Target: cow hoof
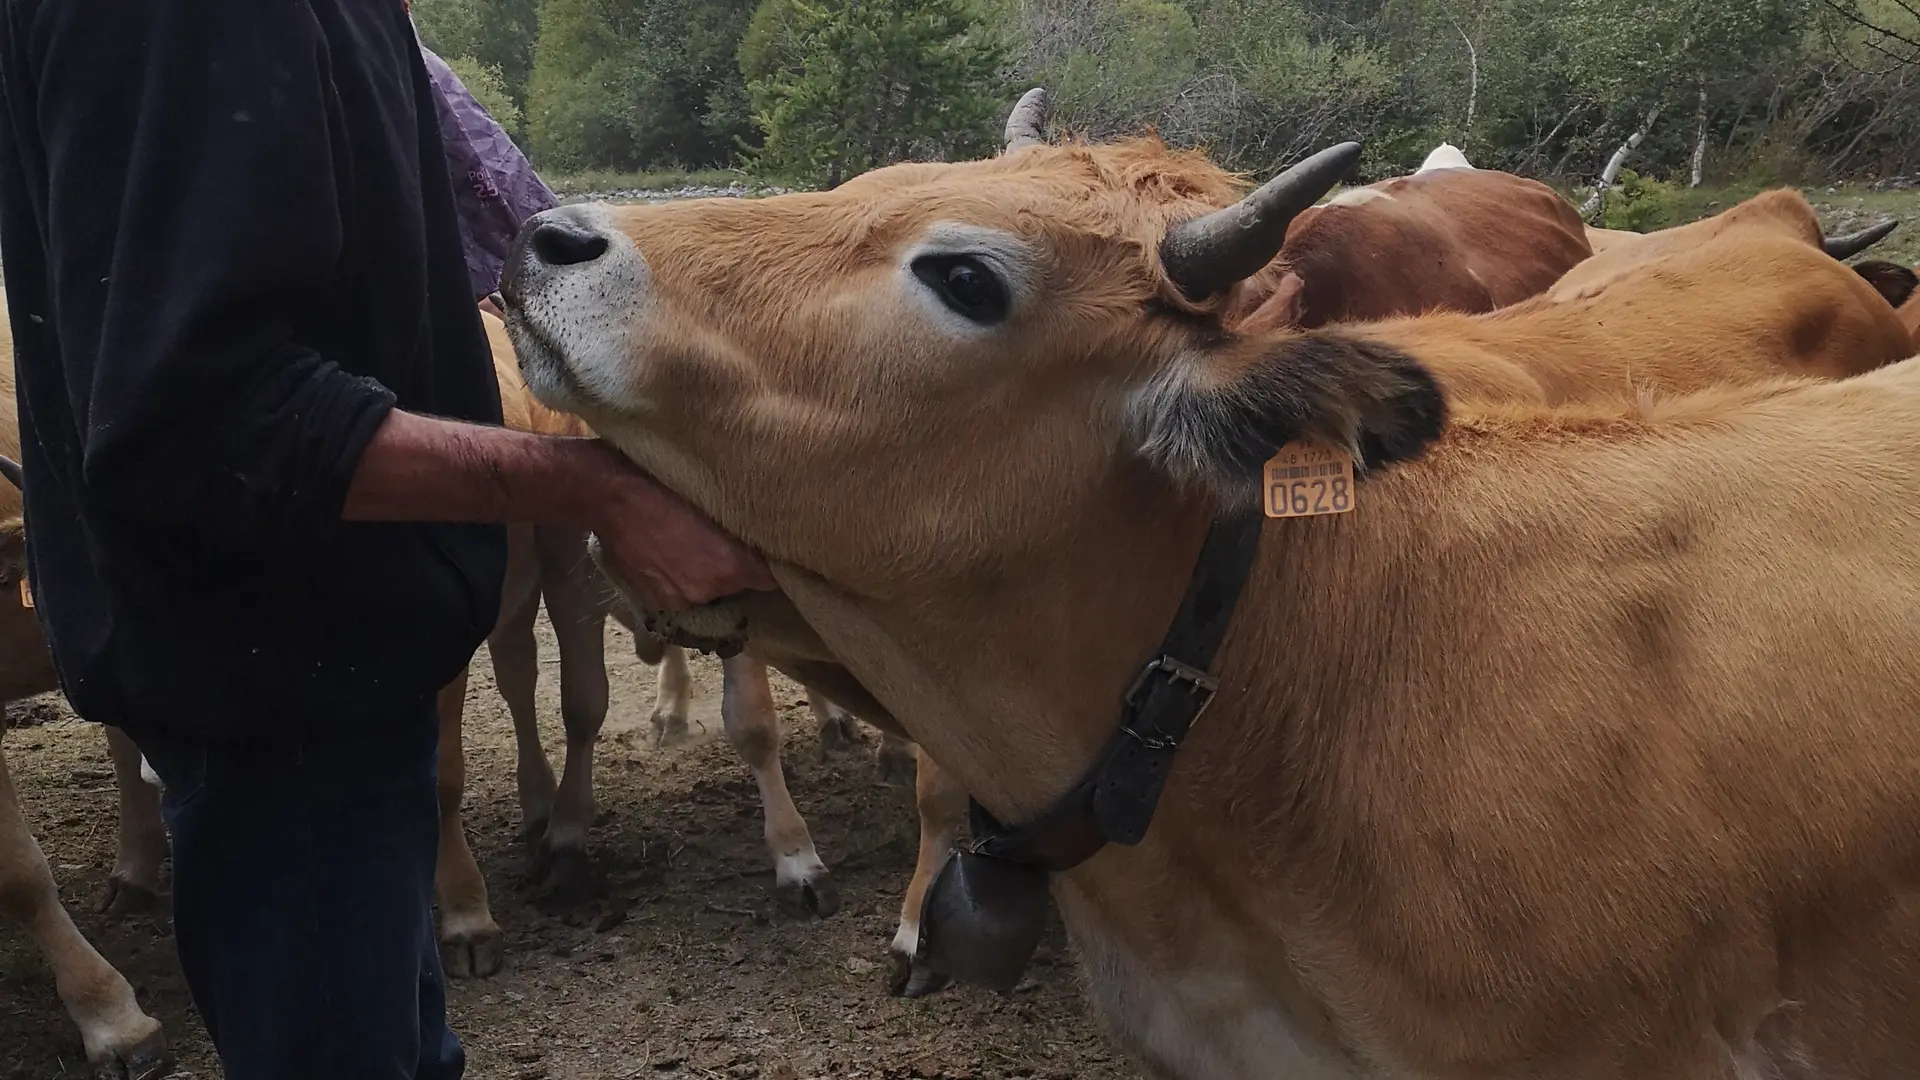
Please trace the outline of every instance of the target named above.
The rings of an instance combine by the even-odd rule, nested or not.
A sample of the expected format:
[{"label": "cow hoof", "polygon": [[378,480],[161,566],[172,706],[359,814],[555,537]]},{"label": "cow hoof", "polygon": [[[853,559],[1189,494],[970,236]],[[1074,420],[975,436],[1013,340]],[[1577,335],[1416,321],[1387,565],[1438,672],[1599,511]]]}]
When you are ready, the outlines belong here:
[{"label": "cow hoof", "polygon": [[[548,829],[549,819],[545,814],[524,821],[517,835],[519,841],[538,863],[545,856],[544,845],[545,835]],[[536,868],[536,876],[540,871]]]},{"label": "cow hoof", "polygon": [[927,997],[937,993],[949,986],[952,981],[946,976],[936,973],[900,952],[891,952],[892,962],[888,980],[888,991],[891,996],[912,999]]},{"label": "cow hoof", "polygon": [[536,869],[535,899],[537,906],[550,913],[574,910],[594,901],[606,892],[606,883],[585,851],[573,849],[558,850],[546,849]]},{"label": "cow hoof", "polygon": [[158,894],[154,890],[116,876],[109,878],[96,897],[93,906],[94,912],[124,916],[149,914],[159,910],[161,906]]},{"label": "cow hoof", "polygon": [[881,780],[889,784],[911,788],[915,786],[917,769],[916,757],[912,749],[884,745],[876,755],[876,770]]},{"label": "cow hoof", "polygon": [[439,946],[443,969],[448,978],[457,980],[490,978],[500,972],[504,964],[504,937],[497,927],[490,933],[465,934],[443,939]]},{"label": "cow hoof", "polygon": [[689,732],[688,720],[685,715],[655,712],[651,717],[651,723],[654,735],[653,742],[654,749],[677,745],[687,740]]},{"label": "cow hoof", "polygon": [[839,910],[840,902],[837,889],[823,872],[813,879],[778,885],[775,891],[776,902],[781,911],[788,916],[796,919],[829,918]]},{"label": "cow hoof", "polygon": [[96,1080],[157,1080],[170,1074],[174,1063],[162,1031],[156,1021],[155,1030],[126,1050],[113,1050],[110,1057],[94,1064],[93,1071]]},{"label": "cow hoof", "polygon": [[837,715],[822,721],[819,732],[819,742],[822,755],[841,752],[860,744],[861,737],[852,717],[847,715]]}]

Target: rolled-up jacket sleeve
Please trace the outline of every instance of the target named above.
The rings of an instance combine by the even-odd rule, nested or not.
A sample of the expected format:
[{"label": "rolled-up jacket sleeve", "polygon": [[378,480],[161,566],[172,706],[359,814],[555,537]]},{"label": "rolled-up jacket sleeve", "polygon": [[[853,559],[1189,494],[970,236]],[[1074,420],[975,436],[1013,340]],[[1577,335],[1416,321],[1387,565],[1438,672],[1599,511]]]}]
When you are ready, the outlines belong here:
[{"label": "rolled-up jacket sleeve", "polygon": [[343,232],[324,40],[309,8],[286,0],[65,0],[41,5],[33,30],[37,113],[52,194],[45,212],[53,317],[83,449],[86,498],[113,513],[247,544],[336,528],[360,455],[393,406],[394,396],[377,382],[345,372],[296,335],[296,313],[323,291],[340,260]]}]

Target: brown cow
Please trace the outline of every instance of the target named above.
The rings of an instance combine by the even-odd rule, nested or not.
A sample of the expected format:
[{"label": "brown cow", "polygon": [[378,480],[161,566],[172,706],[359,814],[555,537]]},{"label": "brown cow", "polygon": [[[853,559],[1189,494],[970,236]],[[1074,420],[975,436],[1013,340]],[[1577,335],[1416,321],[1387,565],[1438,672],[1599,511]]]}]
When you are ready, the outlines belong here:
[{"label": "brown cow", "polygon": [[[1914,349],[1862,286],[1871,285],[1897,305],[1913,287],[1885,281],[1890,264],[1864,264],[1852,274],[1815,247],[1843,256],[1886,235],[1887,226],[1826,242],[1806,200],[1790,191],[1763,194],[1686,233],[1618,234],[1640,244],[1629,263],[1623,250],[1600,264],[1608,272],[1583,301],[1557,311],[1522,303],[1548,287],[1587,251],[1578,214],[1548,187],[1505,174],[1474,170],[1457,148],[1442,143],[1414,175],[1344,192],[1293,221],[1280,255],[1245,284],[1239,308],[1256,307],[1236,328],[1247,333],[1290,323],[1406,315],[1443,307],[1500,314],[1355,327],[1355,333],[1391,342],[1416,334],[1429,344],[1425,357],[1450,390],[1485,400],[1563,401],[1595,396],[1629,399],[1637,390],[1699,388],[1721,381],[1795,372],[1841,377],[1904,358]],[[894,990],[918,997],[945,984],[914,958],[921,901],[964,812],[964,793],[921,755],[922,851],[892,946]],[[1010,128],[1008,150],[1039,144],[1040,112],[1021,139]],[[1697,307],[1680,337],[1659,312]],[[1304,321],[1285,295],[1333,297],[1310,308]],[[1478,265],[1506,288],[1497,294],[1479,288]],[[1616,287],[1603,303],[1592,301],[1609,283]],[[1444,342],[1431,340],[1440,324],[1448,327]],[[770,635],[755,635],[757,646],[770,649]],[[1302,269],[1314,283],[1302,288]]]},{"label": "brown cow", "polygon": [[1248,284],[1249,303],[1258,302],[1239,325],[1249,331],[1288,327],[1309,328],[1440,310],[1470,313],[1493,311],[1539,294],[1592,254],[1579,213],[1549,186],[1508,173],[1472,168],[1455,148],[1443,145],[1413,174],[1343,191],[1325,204],[1302,212],[1293,222],[1278,258]]},{"label": "brown cow", "polygon": [[1801,192],[1791,187],[1766,191],[1711,217],[1675,227],[1644,234],[1587,227],[1586,234],[1595,255],[1566,273],[1546,294],[1556,299],[1576,299],[1592,293],[1638,267],[1689,250],[1730,231],[1766,231],[1819,248],[1835,259],[1848,259],[1895,231],[1898,221],[1886,221],[1846,236],[1826,238],[1813,209]]},{"label": "brown cow", "polygon": [[[1468,408],[1453,422],[1417,344],[1401,350],[1339,331],[1238,333],[1221,320],[1235,296],[1196,287],[1188,267],[1248,264],[1246,247],[1279,246],[1259,211],[1211,213],[1172,184],[1141,185],[1149,154],[1182,176],[1196,160],[1138,146],[1045,150],[942,168],[901,189],[872,184],[773,199],[550,210],[530,223],[508,266],[507,309],[528,381],[769,556],[786,598],[850,674],[1001,822],[1030,823],[1051,809],[1115,739],[1119,702],[1166,631],[1209,529],[1261,502],[1263,461],[1297,441],[1348,452],[1362,471],[1351,513],[1269,522],[1218,659],[1212,707],[1184,739],[1144,841],[1105,848],[1052,878],[1100,1011],[1154,1077],[1562,1076],[1715,1080],[1737,1076],[1908,1077],[1920,1068],[1920,748],[1910,730],[1919,702],[1920,360],[1831,383],[1782,379],[1662,402]],[[1307,185],[1286,177],[1251,203],[1297,208]]]},{"label": "brown cow", "polygon": [[[0,749],[0,914],[22,926],[53,968],[57,991],[80,1033],[87,1060],[100,1076],[141,1080],[162,1075],[171,1063],[161,1023],[141,1011],[129,982],[84,938],[61,903],[50,868],[22,815],[4,755]],[[55,690],[58,684],[36,614],[24,604],[20,583],[26,577],[26,554],[17,458],[21,451],[16,411],[11,328],[0,296],[0,422],[0,523],[0,704]],[[105,901],[119,911],[153,903],[166,847],[155,791],[140,780],[138,750],[115,729],[107,729],[121,803],[119,854]]]},{"label": "brown cow", "polygon": [[1422,359],[1453,395],[1478,401],[1530,401],[1545,404],[1604,398],[1624,400],[1644,390],[1677,392],[1786,374],[1842,378],[1904,359],[1914,352],[1913,342],[1886,299],[1866,277],[1811,246],[1763,229],[1729,229],[1695,246],[1638,266],[1575,299],[1558,301],[1546,295],[1485,316],[1440,315],[1345,328],[1355,337],[1410,349],[1417,345]]}]

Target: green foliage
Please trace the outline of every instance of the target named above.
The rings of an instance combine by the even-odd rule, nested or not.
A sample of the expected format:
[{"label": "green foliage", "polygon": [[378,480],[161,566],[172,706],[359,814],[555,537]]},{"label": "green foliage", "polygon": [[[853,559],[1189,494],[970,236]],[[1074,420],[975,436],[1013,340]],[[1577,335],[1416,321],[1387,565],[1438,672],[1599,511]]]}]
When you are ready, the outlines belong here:
[{"label": "green foliage", "polygon": [[994,89],[1002,60],[998,46],[977,29],[977,12],[963,0],[764,0],[743,40],[739,60],[756,121],[766,140],[752,164],[763,175],[832,185],[873,167],[902,159],[977,155],[991,151],[1001,103]]},{"label": "green foliage", "polygon": [[1461,146],[1475,164],[1590,185],[1609,155],[1658,111],[1630,163],[1641,175],[1685,183],[1697,148],[1710,181],[1798,181],[1920,172],[1920,19],[1911,0],[1149,0],[414,0],[423,40],[492,96],[509,98],[535,161],[546,169],[699,169],[751,162],[763,173],[825,181],[892,160],[985,152],[1005,106],[1032,84],[1054,91],[1056,127],[1098,139],[1153,128],[1174,144],[1203,146],[1229,166],[1262,175],[1334,140],[1361,138],[1369,179],[1407,169],[1443,138]]},{"label": "green foliage", "polygon": [[1679,213],[1679,195],[1682,189],[1672,184],[1648,178],[1630,169],[1624,169],[1620,172],[1618,189],[1607,193],[1598,225],[1605,228],[1642,232],[1654,231],[1687,220]]},{"label": "green foliage", "polygon": [[[413,15],[424,43],[442,58],[470,57],[477,66],[493,70],[503,93],[512,100],[516,116],[524,112],[528,80],[532,67],[540,0],[414,0]],[[508,125],[501,121],[510,132],[519,133],[518,123]]]},{"label": "green foliage", "polygon": [[562,168],[625,167],[704,167],[728,164],[740,140],[751,136],[745,92],[734,57],[751,13],[751,0],[546,0],[541,9],[538,47],[531,80],[528,115],[534,154],[541,163]]},{"label": "green foliage", "polygon": [[485,65],[472,56],[444,58],[448,65],[477,102],[509,133],[519,130],[521,122],[520,110],[507,89],[499,69]]}]

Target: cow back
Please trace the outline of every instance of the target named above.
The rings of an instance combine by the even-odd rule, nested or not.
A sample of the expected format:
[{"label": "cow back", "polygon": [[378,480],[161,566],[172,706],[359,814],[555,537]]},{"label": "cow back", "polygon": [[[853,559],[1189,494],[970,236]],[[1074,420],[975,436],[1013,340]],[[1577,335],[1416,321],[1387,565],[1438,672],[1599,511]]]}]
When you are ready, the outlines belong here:
[{"label": "cow back", "polygon": [[1789,375],[1837,379],[1859,374],[1909,357],[1914,343],[1884,298],[1861,276],[1812,245],[1769,231],[1729,231],[1698,247],[1645,266],[1594,295],[1560,302],[1543,295],[1493,314],[1400,320],[1354,330],[1399,346],[1420,357],[1457,398],[1482,401],[1526,401],[1544,404],[1627,399],[1642,391],[1681,393]]},{"label": "cow back", "polygon": [[1615,230],[1587,229],[1594,256],[1571,268],[1546,292],[1557,301],[1586,297],[1647,265],[1681,254],[1735,231],[1762,232],[1821,248],[1824,236],[1815,211],[1797,189],[1782,188],[1761,193],[1721,213],[1685,225],[1644,234]]},{"label": "cow back", "polygon": [[1305,328],[1445,310],[1469,313],[1493,311],[1542,292],[1592,252],[1577,212],[1546,184],[1491,170],[1441,169],[1397,178],[1337,196],[1333,202],[1307,211],[1294,222],[1271,279],[1270,291],[1240,324],[1249,331],[1290,325]]}]

